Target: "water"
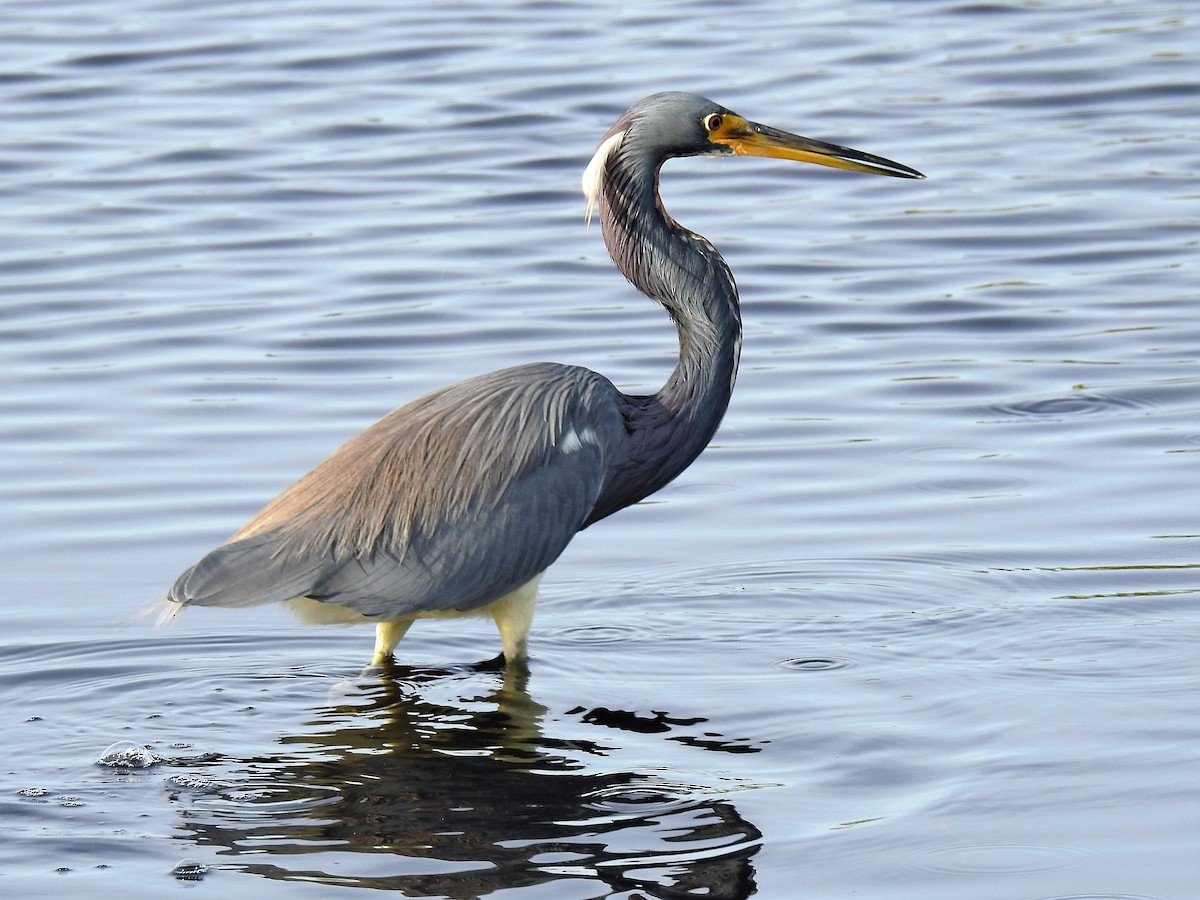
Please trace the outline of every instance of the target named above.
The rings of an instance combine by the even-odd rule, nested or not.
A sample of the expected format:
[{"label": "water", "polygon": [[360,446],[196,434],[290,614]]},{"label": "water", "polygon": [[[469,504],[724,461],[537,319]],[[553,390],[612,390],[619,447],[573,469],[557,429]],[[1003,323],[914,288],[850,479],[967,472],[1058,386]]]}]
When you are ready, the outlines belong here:
[{"label": "water", "polygon": [[[0,626],[0,891],[6,896],[161,896],[178,886],[229,896],[325,897],[369,890],[448,898],[761,897],[1192,898],[1197,884],[1200,576],[1194,471],[1200,447],[1200,328],[1196,325],[1198,29],[1189,5],[1121,3],[471,4],[421,12],[386,3],[168,3],[7,3],[3,11],[0,256],[4,545]],[[591,365],[628,390],[655,390],[671,366],[672,331],[660,312],[628,289],[583,221],[577,178],[601,133],[635,99],[665,87],[699,90],[755,119],[891,157],[927,172],[927,182],[903,182],[757,160],[673,162],[662,184],[671,213],[718,244],[741,281],[747,330],[738,392],[712,448],[668,490],[582,534],[545,579],[528,682],[465,667],[497,650],[488,626],[425,623],[402,643],[403,667],[390,677],[362,676],[370,632],[301,627],[279,610],[194,611],[168,631],[130,620],[171,578],[340,442],[403,400],[465,375],[541,358]],[[115,741],[149,746],[144,768],[95,764]]]}]

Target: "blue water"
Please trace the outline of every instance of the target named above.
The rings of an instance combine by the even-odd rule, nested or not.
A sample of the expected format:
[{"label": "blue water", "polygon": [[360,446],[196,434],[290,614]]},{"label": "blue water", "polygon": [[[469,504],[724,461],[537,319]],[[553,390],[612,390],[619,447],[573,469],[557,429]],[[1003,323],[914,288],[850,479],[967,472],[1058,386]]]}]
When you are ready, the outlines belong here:
[{"label": "blue water", "polygon": [[[392,3],[7,3],[0,13],[0,365],[0,504],[5,511],[0,574],[0,895],[160,897],[181,887],[233,897],[405,896],[532,898],[1194,898],[1200,878],[1200,666],[1198,214],[1200,31],[1191,5],[1077,2],[469,4],[420,11]],[[611,268],[595,226],[585,229],[579,176],[601,134],[634,100],[659,89],[697,90],[756,120],[897,159],[930,176],[911,183],[762,160],[699,159],[670,163],[662,187],[670,213],[721,247],[741,284],[747,332],[734,404],[708,452],[667,490],[581,534],[543,582],[528,681],[467,668],[498,649],[488,624],[420,623],[400,647],[403,669],[363,676],[370,631],[300,626],[280,610],[195,610],[164,631],[132,617],[183,569],[342,441],[402,401],[463,376],[540,358],[590,365],[630,392],[656,390],[673,365],[673,328]],[[115,740],[147,745],[162,760],[141,770],[95,764]]]}]

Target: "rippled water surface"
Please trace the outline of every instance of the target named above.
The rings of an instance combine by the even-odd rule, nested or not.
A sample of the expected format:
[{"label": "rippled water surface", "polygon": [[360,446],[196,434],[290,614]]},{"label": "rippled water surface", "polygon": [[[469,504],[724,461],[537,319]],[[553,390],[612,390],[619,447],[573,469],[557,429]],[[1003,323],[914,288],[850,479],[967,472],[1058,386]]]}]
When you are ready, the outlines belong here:
[{"label": "rippled water surface", "polygon": [[[1200,33],[1191,4],[1112,2],[496,4],[82,2],[7,2],[0,27],[0,255],[4,551],[0,559],[0,895],[160,897],[189,884],[205,896],[322,897],[393,891],[412,897],[480,898],[1194,898],[1200,878],[1200,659],[1198,214]],[[673,216],[712,238],[739,277],[746,323],[743,366],[730,412],[709,451],[666,491],[584,532],[545,578],[527,679],[469,667],[498,647],[485,624],[421,623],[401,646],[402,666],[363,674],[370,631],[301,626],[276,609],[194,611],[165,631],[131,618],[186,566],[342,441],[400,402],[462,376],[539,358],[589,365],[632,392],[655,390],[672,366],[673,328],[610,267],[596,228],[585,229],[577,180],[600,135],[632,101],[666,87],[700,91],[759,121],[892,157],[928,173],[926,182],[899,181],[765,160],[686,160],[667,166],[662,189]],[[143,749],[145,767],[96,764],[118,740]]]}]

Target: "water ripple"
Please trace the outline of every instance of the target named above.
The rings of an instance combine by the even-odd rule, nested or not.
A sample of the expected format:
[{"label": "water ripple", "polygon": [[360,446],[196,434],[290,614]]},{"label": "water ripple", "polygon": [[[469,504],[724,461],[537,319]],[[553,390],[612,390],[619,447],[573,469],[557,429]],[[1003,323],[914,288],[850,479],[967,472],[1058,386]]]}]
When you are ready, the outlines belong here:
[{"label": "water ripple", "polygon": [[1023,399],[986,408],[979,413],[984,421],[1005,417],[1020,418],[1033,418],[1060,421],[1078,416],[1103,415],[1118,415],[1141,412],[1153,408],[1154,404],[1145,398],[1113,392],[1080,391],[1067,395]]},{"label": "water ripple", "polygon": [[1021,844],[974,844],[936,849],[922,856],[917,867],[936,873],[951,875],[987,875],[991,876],[1024,874],[1048,871],[1077,864],[1081,852],[1075,848]]},{"label": "water ripple", "polygon": [[801,657],[782,660],[778,664],[781,668],[802,672],[823,672],[848,668],[856,664],[852,660],[836,658],[820,657]]},{"label": "water ripple", "polygon": [[[1132,841],[1127,823],[1153,816],[1159,836],[1194,831],[1197,688],[1194,465],[1200,444],[1196,260],[1195,24],[1186,5],[926,2],[890,18],[863,4],[462,4],[453,10],[398,3],[61,3],[5,4],[0,337],[4,367],[0,496],[7,526],[0,572],[2,742],[15,789],[0,801],[5,894],[162,895],[203,866],[229,890],[271,898],[348,886],[418,896],[792,896],[801,883],[815,896],[1066,895],[1087,875],[1150,897],[1178,894],[1191,858],[1165,839]],[[674,365],[673,324],[616,274],[582,212],[578,175],[604,129],[638,96],[671,87],[698,89],[756,119],[903,160],[930,175],[914,183],[761,160],[687,159],[665,165],[661,184],[671,216],[713,238],[739,279],[746,332],[738,388],[714,446],[653,500],[586,531],[546,576],[527,685],[462,664],[495,652],[488,622],[414,629],[401,648],[412,666],[363,677],[369,632],[300,629],[267,610],[204,611],[163,634],[120,625],[204,550],[342,441],[398,404],[458,377],[540,358],[585,364],[639,394],[657,389]],[[167,759],[142,771],[92,765],[117,740]]]}]

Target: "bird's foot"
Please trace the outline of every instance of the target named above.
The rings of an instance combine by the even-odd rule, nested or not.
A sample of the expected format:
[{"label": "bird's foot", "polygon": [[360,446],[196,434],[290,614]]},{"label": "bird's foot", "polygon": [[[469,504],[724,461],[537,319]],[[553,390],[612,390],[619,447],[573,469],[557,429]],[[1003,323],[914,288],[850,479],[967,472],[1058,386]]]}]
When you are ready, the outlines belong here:
[{"label": "bird's foot", "polygon": [[476,663],[471,666],[472,669],[479,672],[502,672],[507,668],[508,662],[504,653],[500,653],[496,657]]}]

